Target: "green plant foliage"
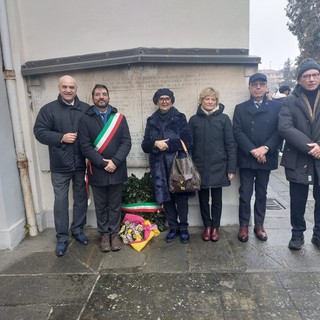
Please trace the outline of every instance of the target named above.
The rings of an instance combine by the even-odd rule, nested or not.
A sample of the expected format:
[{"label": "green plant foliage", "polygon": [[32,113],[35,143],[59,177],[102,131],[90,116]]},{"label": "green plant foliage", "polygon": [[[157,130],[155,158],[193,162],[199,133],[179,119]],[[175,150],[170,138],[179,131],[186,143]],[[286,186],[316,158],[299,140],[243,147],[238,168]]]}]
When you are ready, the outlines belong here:
[{"label": "green plant foliage", "polygon": [[283,74],[283,82],[282,80],[279,84],[279,86],[286,85],[290,87],[291,89],[294,88],[295,84],[295,82],[293,72],[292,62],[289,57],[285,62],[282,70],[281,70]]},{"label": "green plant foliage", "polygon": [[154,193],[153,184],[150,172],[146,172],[141,179],[138,178],[133,174],[129,177],[127,182],[125,183],[124,188],[122,202],[128,204],[140,202],[155,202],[155,197]]},{"label": "green plant foliage", "polygon": [[[140,179],[133,174],[129,177],[127,182],[125,183],[124,188],[122,200],[123,203],[129,204],[141,202],[155,202],[155,195],[154,191],[152,178],[150,172],[146,172]],[[159,231],[163,231],[166,229],[165,222],[165,215],[162,209],[161,211],[153,213],[147,213],[143,212],[135,213],[150,221],[153,223],[157,224]]]},{"label": "green plant foliage", "polygon": [[312,58],[319,62],[320,60],[320,26],[319,22],[320,18],[320,5],[319,0],[288,0],[286,8],[286,14],[290,21],[287,23],[288,27],[292,34],[296,36],[299,44],[299,48],[301,53],[296,62],[299,64],[303,59],[308,58]]},{"label": "green plant foliage", "polygon": [[166,230],[166,220],[164,211],[158,211],[160,212],[150,213],[143,213],[145,212],[135,213],[141,216],[145,219],[150,221],[151,223],[155,223],[158,227],[159,231],[161,232]]}]

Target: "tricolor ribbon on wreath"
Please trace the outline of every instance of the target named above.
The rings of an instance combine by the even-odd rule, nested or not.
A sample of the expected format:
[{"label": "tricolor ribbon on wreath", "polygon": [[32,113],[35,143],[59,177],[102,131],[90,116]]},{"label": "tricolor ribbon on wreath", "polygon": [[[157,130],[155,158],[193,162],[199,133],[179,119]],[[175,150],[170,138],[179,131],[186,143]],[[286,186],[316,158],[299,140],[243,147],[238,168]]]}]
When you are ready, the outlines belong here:
[{"label": "tricolor ribbon on wreath", "polygon": [[127,204],[122,203],[121,206],[121,210],[122,212],[131,213],[138,213],[142,212],[149,213],[153,213],[161,211],[162,207],[158,203],[154,202],[137,202],[139,203]]}]

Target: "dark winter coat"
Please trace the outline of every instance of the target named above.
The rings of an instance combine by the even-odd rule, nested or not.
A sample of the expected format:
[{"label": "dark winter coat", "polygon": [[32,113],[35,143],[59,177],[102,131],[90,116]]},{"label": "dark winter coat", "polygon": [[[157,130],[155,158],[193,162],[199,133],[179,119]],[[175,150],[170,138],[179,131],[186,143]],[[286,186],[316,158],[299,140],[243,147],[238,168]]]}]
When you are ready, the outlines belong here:
[{"label": "dark winter coat", "polygon": [[69,133],[78,132],[79,120],[88,109],[89,105],[81,101],[76,96],[75,98],[73,106],[66,104],[59,95],[57,100],[51,102],[42,107],[39,112],[34,125],[34,135],[39,142],[48,146],[49,150],[50,164],[50,170],[53,172],[60,172],[60,173],[86,169],[85,168],[85,159],[80,151],[79,142],[77,138],[74,143],[61,143],[62,138],[65,133]]},{"label": "dark winter coat", "polygon": [[285,168],[286,177],[288,181],[304,184],[313,184],[314,178],[314,169],[316,169],[318,177],[320,176],[320,160],[308,155],[308,153],[312,148],[306,145],[313,142],[320,144],[320,89],[318,90],[317,105],[314,106],[315,114],[314,119],[312,116],[307,106],[306,97],[303,93],[300,85],[297,85],[294,90],[283,102],[281,111],[279,115],[279,134],[284,138],[286,142],[281,163]]},{"label": "dark winter coat", "polygon": [[[101,117],[94,111],[94,107],[92,106],[81,119],[79,126],[79,131],[80,149],[84,156],[91,161],[92,171],[88,170],[89,185],[100,186],[105,186],[118,184],[126,182],[127,178],[127,169],[126,160],[131,148],[131,138],[127,122],[125,116],[122,120],[115,134],[108,145],[101,154],[94,149],[93,143],[104,127]],[[117,167],[115,171],[111,173],[104,170],[106,163],[103,159],[111,159]],[[112,109],[111,113],[118,113],[117,109],[109,105]]]},{"label": "dark winter coat", "polygon": [[[168,179],[173,160],[176,152],[183,150],[180,140],[181,138],[186,145],[186,147],[190,150],[192,146],[192,141],[191,132],[185,116],[184,114],[179,112],[175,107],[171,107],[166,117],[162,117],[159,110],[152,114],[147,120],[143,141],[141,145],[144,152],[150,154],[149,159],[150,169],[154,184],[156,199],[159,204],[171,200],[171,196],[168,187]],[[164,139],[169,139],[167,143],[169,148],[165,152],[161,152],[159,149],[154,147],[155,140],[162,140]],[[190,196],[195,195],[192,193],[191,194],[184,193],[180,196]]]},{"label": "dark winter coat", "polygon": [[190,118],[189,123],[191,129],[193,140],[193,147],[192,151],[193,159],[201,175],[201,188],[217,188],[231,185],[226,174],[231,173],[235,174],[237,162],[236,155],[236,145],[233,136],[232,124],[228,116],[223,113],[224,108],[223,104],[219,104],[219,109],[214,112],[210,115],[206,115],[201,108],[201,106],[199,106],[196,114]]},{"label": "dark winter coat", "polygon": [[[275,101],[271,101],[264,97],[262,104],[259,108],[256,107],[253,100],[251,99],[240,104],[236,105],[233,118],[233,127],[234,137],[237,144],[237,151],[238,167],[250,169],[272,170],[278,168],[278,150],[281,143],[281,139],[277,131],[278,123],[278,116],[281,106],[279,102]],[[251,155],[250,151],[261,146],[265,146],[269,147],[269,151],[266,154],[266,163],[258,163],[256,158]]]}]

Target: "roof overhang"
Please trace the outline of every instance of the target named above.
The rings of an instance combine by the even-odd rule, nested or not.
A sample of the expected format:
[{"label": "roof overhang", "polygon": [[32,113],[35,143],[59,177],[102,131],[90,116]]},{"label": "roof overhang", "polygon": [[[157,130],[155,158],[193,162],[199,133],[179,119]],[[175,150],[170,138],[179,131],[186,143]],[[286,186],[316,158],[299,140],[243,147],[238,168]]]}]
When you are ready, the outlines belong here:
[{"label": "roof overhang", "polygon": [[222,64],[257,65],[261,62],[261,58],[257,56],[248,56],[249,49],[217,49],[195,48],[137,48],[130,49],[90,54],[66,57],[32,61],[27,62],[21,66],[21,72],[23,76],[33,76],[45,74],[78,70],[134,64],[141,63],[155,63],[178,64]]}]

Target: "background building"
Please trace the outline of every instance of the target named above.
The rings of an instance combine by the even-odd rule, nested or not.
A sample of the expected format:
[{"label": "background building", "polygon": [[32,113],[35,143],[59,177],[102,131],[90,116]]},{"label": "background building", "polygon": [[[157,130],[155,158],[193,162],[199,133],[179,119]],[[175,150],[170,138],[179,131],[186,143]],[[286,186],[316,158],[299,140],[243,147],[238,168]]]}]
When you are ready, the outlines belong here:
[{"label": "background building", "polygon": [[268,82],[268,88],[271,92],[275,93],[279,88],[280,83],[283,81],[283,75],[282,70],[264,69],[262,69],[258,71],[263,73],[267,76]]},{"label": "background building", "polygon": [[[56,98],[58,91],[57,84],[60,76],[68,74],[76,78],[79,86],[78,90],[79,98],[91,104],[91,91],[95,83],[105,83],[110,89],[111,103],[127,116],[133,140],[133,147],[128,159],[129,171],[139,175],[147,170],[147,157],[139,150],[146,118],[156,109],[152,102],[153,93],[160,87],[168,87],[174,91],[176,98],[176,106],[189,117],[196,111],[199,92],[206,86],[215,86],[220,92],[221,100],[226,106],[226,112],[231,118],[235,104],[248,98],[248,77],[256,71],[261,58],[249,55],[249,0],[205,0],[197,1],[171,0],[94,0],[90,1],[80,0],[0,0],[1,42],[0,50],[4,57],[4,76],[0,78],[0,93],[3,110],[1,121],[1,147],[3,151],[3,165],[0,171],[0,194],[2,205],[0,209],[0,248],[12,248],[24,237],[26,225],[32,235],[48,227],[53,227],[53,194],[50,179],[47,147],[35,142],[32,130],[34,121],[39,110],[44,104]],[[231,187],[224,189],[224,208],[222,224],[238,224],[238,184],[236,179]],[[200,224],[200,215],[195,197],[191,202],[190,225]],[[91,204],[88,215],[88,224],[95,227],[95,215]],[[28,165],[27,170],[16,164],[14,152],[19,164]],[[27,174],[27,182],[23,179]]]}]

